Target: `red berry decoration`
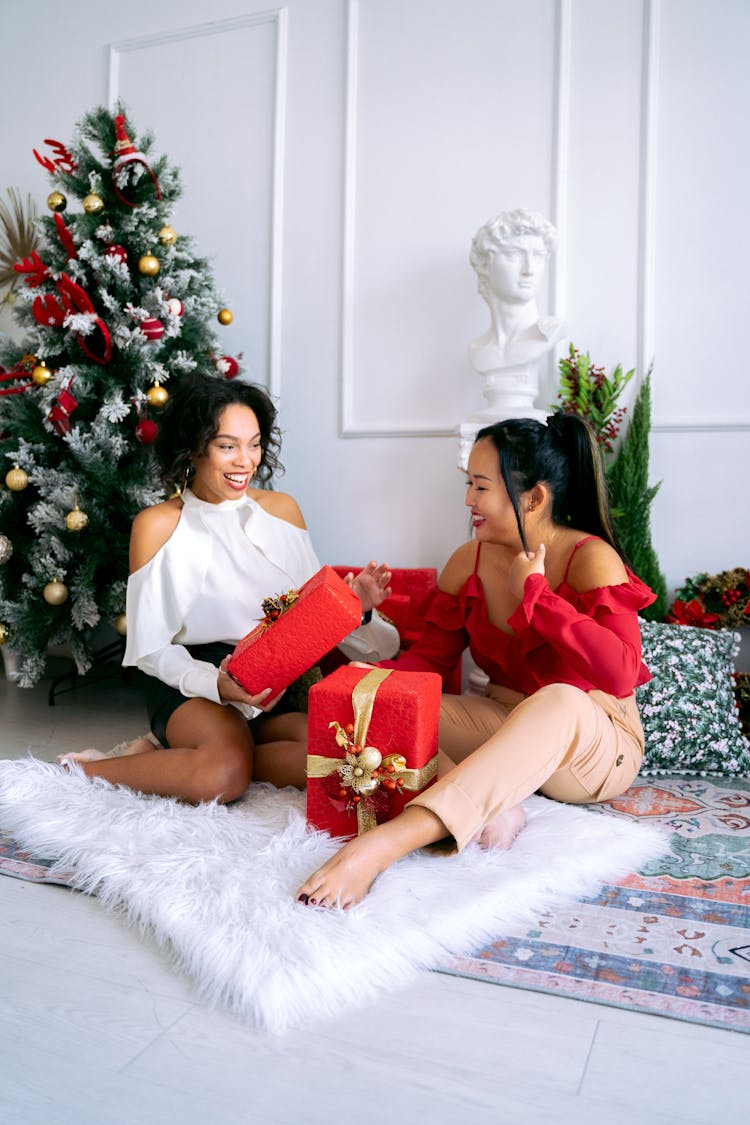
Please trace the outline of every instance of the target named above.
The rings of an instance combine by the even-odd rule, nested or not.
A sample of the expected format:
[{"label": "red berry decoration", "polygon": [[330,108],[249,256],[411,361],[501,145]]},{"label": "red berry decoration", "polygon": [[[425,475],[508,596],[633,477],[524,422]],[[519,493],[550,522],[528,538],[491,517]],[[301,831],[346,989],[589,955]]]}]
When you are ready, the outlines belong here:
[{"label": "red berry decoration", "polygon": [[135,428],[135,434],[136,438],[141,444],[148,445],[154,442],[158,433],[158,428],[157,424],[149,419],[145,418],[138,423]]},{"label": "red berry decoration", "polygon": [[164,334],[165,329],[163,323],[156,318],[146,318],[141,322],[140,327],[141,332],[145,335],[148,340],[153,341],[159,340]]}]

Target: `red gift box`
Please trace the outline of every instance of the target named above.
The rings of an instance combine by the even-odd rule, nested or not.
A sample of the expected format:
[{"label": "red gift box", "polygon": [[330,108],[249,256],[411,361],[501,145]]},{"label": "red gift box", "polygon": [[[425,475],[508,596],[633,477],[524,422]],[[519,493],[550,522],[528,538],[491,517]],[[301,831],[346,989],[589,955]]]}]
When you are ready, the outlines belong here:
[{"label": "red gift box", "polygon": [[228,664],[228,671],[250,695],[254,695],[271,686],[269,700],[274,698],[361,624],[362,612],[360,599],[330,567],[324,566],[297,590],[264,600],[265,619],[237,644]]},{"label": "red gift box", "polygon": [[[392,620],[400,635],[402,647],[407,648],[421,635],[425,613],[437,585],[437,572],[435,568],[394,568],[391,573],[391,596],[384,600],[378,608],[378,612]],[[335,570],[342,578],[348,573],[357,573],[359,568],[336,566]]]},{"label": "red gift box", "polygon": [[311,687],[308,704],[307,823],[338,837],[352,837],[396,816],[415,795],[428,787],[436,778],[441,679],[437,674],[376,669],[369,671],[347,665]]}]

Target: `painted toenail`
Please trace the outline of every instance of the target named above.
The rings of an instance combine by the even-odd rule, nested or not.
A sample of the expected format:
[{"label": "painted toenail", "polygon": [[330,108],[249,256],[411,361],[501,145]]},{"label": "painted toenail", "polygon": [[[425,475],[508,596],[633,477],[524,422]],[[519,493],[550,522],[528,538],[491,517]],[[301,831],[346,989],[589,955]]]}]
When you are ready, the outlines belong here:
[{"label": "painted toenail", "polygon": [[309,904],[312,905],[316,905],[317,903],[317,899],[315,898],[309,898]]},{"label": "painted toenail", "polygon": [[298,900],[297,901],[307,905],[309,898],[309,896],[308,895],[303,893],[298,896]]}]

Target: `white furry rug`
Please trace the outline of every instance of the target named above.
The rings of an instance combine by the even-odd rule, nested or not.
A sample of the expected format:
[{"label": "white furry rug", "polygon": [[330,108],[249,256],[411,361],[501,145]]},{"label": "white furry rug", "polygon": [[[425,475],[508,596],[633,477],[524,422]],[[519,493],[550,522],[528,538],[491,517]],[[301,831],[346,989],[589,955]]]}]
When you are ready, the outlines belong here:
[{"label": "white furry rug", "polygon": [[306,829],[304,796],[294,791],[253,785],[243,800],[230,808],[214,805],[192,807],[86,779],[78,768],[69,775],[56,766],[29,758],[0,762],[0,828],[37,855],[57,858],[57,868],[73,872],[74,886],[125,912],[133,923],[151,929],[182,970],[194,977],[203,998],[224,1004],[256,1026],[277,1032],[358,1006],[413,979],[422,970],[441,967],[451,955],[467,955],[501,936],[506,926],[559,896],[576,897],[595,890],[602,882],[627,873],[665,850],[664,837],[653,829],[533,797],[526,804],[529,823],[509,851],[488,854],[473,846],[453,857],[413,853],[379,877],[366,900],[348,912],[310,909],[294,902],[295,888],[337,848],[329,836]]}]

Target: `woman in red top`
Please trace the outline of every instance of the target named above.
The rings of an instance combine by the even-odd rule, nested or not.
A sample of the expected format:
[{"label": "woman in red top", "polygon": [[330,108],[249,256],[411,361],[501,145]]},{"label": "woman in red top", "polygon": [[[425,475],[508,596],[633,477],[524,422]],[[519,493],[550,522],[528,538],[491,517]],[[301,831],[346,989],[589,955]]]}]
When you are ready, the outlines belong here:
[{"label": "woman in red top", "polygon": [[466,504],[471,510],[475,538],[457,549],[445,567],[419,643],[390,665],[402,670],[428,670],[450,675],[468,643],[474,660],[490,677],[484,697],[443,695],[441,706],[439,781],[411,801],[400,816],[351,841],[300,887],[297,900],[312,905],[348,907],[361,899],[382,869],[412,850],[452,836],[459,850],[472,840],[486,846],[509,846],[524,824],[522,801],[536,791],[561,801],[584,804],[624,793],[638,772],[643,755],[643,734],[633,692],[651,676],[642,663],[638,610],[653,602],[654,594],[625,566],[611,523],[600,455],[591,429],[577,417],[556,413],[544,423],[517,418],[480,429],[468,462]]}]

